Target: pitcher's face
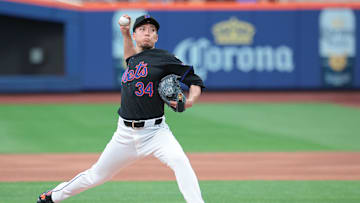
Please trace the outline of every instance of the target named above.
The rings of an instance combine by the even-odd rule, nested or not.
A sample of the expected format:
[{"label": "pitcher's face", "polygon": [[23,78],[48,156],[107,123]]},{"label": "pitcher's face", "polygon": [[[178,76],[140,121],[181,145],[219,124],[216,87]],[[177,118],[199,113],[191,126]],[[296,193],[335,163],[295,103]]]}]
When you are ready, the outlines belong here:
[{"label": "pitcher's face", "polygon": [[133,34],[133,38],[135,41],[137,46],[143,49],[143,50],[147,49],[151,49],[155,47],[155,44],[158,40],[158,35],[156,27],[152,24],[145,24],[136,28],[134,33]]}]

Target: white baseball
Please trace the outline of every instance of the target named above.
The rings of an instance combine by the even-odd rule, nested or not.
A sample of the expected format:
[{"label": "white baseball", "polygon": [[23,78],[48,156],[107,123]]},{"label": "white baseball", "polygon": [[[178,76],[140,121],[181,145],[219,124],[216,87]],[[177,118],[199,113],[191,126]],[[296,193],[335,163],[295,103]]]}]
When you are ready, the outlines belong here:
[{"label": "white baseball", "polygon": [[129,19],[123,16],[121,16],[119,20],[119,24],[122,26],[126,26],[129,25],[130,21]]}]

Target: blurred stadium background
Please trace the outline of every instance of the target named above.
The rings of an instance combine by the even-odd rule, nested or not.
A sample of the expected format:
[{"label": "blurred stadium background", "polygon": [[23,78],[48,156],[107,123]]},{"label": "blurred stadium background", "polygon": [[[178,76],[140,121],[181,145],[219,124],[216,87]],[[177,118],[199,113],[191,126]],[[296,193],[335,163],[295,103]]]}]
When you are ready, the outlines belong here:
[{"label": "blurred stadium background", "polygon": [[357,50],[360,40],[355,39],[359,33],[358,28],[359,2],[340,1],[335,3],[303,2],[207,2],[200,3],[184,2],[157,3],[151,2],[123,2],[85,1],[8,0],[0,2],[1,48],[0,93],[49,92],[114,91],[120,90],[120,79],[124,70],[123,63],[122,42],[117,22],[121,14],[128,13],[132,18],[148,12],[160,21],[161,26],[160,37],[157,47],[168,50],[173,53],[185,63],[193,65],[196,71],[203,79],[209,91],[229,90],[355,90],[360,88],[360,72],[357,61],[360,54]]},{"label": "blurred stadium background", "polygon": [[[101,152],[115,130],[117,117],[116,112],[120,104],[120,81],[124,68],[121,35],[116,21],[125,13],[133,18],[146,13],[155,17],[160,23],[158,48],[169,50],[186,63],[194,66],[196,73],[202,77],[207,88],[196,106],[180,115],[166,109],[167,121],[186,152],[193,158],[206,155],[214,158],[203,167],[194,159],[194,164],[207,203],[360,203],[360,71],[359,60],[360,0],[127,0],[0,0],[0,203],[25,202],[35,202],[38,193],[54,186],[65,177],[70,178],[82,169],[79,164],[90,154],[89,165],[93,162],[93,156]],[[125,179],[121,176],[114,181],[71,198],[68,202],[152,202],[157,203],[184,202],[174,181],[120,181]],[[227,153],[236,157],[251,156],[247,159],[225,158],[216,160],[217,156]],[[134,176],[152,175],[144,166],[142,171],[132,171]],[[66,166],[60,164],[61,159],[74,160],[73,153],[80,157]],[[294,159],[281,163],[276,162],[285,153]],[[203,179],[202,170],[212,171],[213,175]],[[227,179],[215,178],[216,173],[229,175]],[[227,161],[233,168],[224,168],[219,164]],[[231,173],[237,174],[239,178],[229,179]],[[269,151],[275,156],[264,156]],[[35,177],[35,172],[40,172],[40,178]],[[46,162],[41,159],[50,154]],[[61,178],[51,178],[57,173]],[[266,159],[255,158],[263,155]],[[254,170],[261,167],[260,172]]]}]

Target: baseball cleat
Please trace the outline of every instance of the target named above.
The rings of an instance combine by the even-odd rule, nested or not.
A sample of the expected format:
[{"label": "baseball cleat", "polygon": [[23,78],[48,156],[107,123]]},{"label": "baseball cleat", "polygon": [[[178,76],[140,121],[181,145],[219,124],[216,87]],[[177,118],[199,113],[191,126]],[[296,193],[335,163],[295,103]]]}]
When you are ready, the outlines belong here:
[{"label": "baseball cleat", "polygon": [[51,196],[52,192],[50,189],[49,191],[42,193],[39,197],[37,201],[37,203],[54,203],[52,200]]}]

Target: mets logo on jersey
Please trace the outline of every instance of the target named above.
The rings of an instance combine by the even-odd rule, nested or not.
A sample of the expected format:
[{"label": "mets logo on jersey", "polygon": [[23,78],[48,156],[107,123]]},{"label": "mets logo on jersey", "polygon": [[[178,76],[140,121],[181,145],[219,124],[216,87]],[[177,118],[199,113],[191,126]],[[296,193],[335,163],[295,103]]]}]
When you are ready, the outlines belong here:
[{"label": "mets logo on jersey", "polygon": [[125,83],[131,81],[135,79],[138,79],[142,77],[146,77],[148,73],[147,63],[143,63],[145,62],[143,61],[136,65],[135,70],[129,70],[129,68],[128,67],[122,76],[122,82]]}]

